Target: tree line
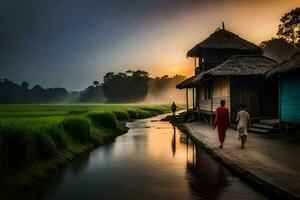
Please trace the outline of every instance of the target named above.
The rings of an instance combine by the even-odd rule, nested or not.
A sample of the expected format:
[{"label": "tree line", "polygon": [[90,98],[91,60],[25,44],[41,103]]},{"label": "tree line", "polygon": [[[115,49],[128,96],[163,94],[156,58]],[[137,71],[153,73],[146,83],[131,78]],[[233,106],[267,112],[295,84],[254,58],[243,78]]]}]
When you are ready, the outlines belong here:
[{"label": "tree line", "polygon": [[161,94],[165,92],[166,88],[175,88],[176,85],[185,79],[185,76],[180,75],[176,75],[170,78],[168,75],[161,76],[163,77],[150,78],[148,72],[139,70],[135,71],[129,70],[124,73],[118,73],[116,74],[112,72],[107,73],[104,77],[102,86],[104,94],[107,99],[107,102],[136,102],[143,101],[146,97],[149,92],[156,97],[160,96]]},{"label": "tree line", "polygon": [[74,91],[72,92],[68,91],[64,88],[44,88],[39,85],[36,85],[31,88],[29,87],[29,83],[25,81],[19,84],[7,79],[0,80],[0,103],[8,104],[9,103],[15,104],[16,103],[58,103],[63,102],[67,103],[86,102],[96,102],[100,103],[107,102],[113,103],[118,102],[134,102],[143,101],[149,91],[156,95],[160,95],[167,86],[176,87],[174,86],[186,78],[184,76],[178,75],[171,77],[166,75],[161,77],[150,78],[148,72],[139,70],[135,71],[129,70],[124,73],[122,72],[118,73],[108,72],[103,78],[103,83],[100,84],[100,81],[93,81],[93,84],[81,91]]},{"label": "tree line", "polygon": [[77,94],[76,92],[69,92],[64,88],[49,88],[45,89],[40,86],[41,85],[36,85],[31,88],[29,88],[29,83],[24,81],[20,85],[10,80],[6,79],[1,80],[0,78],[0,103],[48,103],[61,102],[65,101],[70,102],[75,101]]},{"label": "tree line", "polygon": [[263,50],[264,51],[264,55],[273,59],[277,61],[277,62],[281,62],[287,60],[291,57],[291,55],[300,50],[300,8],[296,8],[283,15],[278,26],[278,28],[277,35],[268,40],[261,42],[260,46]]},{"label": "tree line", "polygon": [[[76,92],[70,92],[63,88],[43,88],[37,84],[31,88],[29,87],[29,83],[24,81],[20,85],[10,80],[6,79],[0,80],[0,103],[46,103],[69,102],[137,102],[145,99],[149,91],[155,97],[161,95],[165,91],[167,87],[176,87],[174,86],[186,78],[184,76],[178,75],[171,77],[166,75],[161,77],[150,78],[148,72],[139,70],[134,71],[128,70],[129,71],[117,73],[109,72],[103,77],[103,82],[101,85],[99,81],[94,81],[93,84],[82,91]],[[260,46],[263,50],[265,55],[279,62],[289,59],[292,54],[300,50],[300,8],[296,8],[287,13],[282,16],[278,29],[277,35],[269,40],[261,42]]]}]

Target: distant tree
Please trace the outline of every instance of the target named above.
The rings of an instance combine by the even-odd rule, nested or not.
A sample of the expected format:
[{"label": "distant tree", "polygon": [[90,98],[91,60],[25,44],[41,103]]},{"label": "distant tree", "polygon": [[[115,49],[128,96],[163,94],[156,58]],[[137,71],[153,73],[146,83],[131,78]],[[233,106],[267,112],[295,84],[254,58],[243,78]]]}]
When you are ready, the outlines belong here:
[{"label": "distant tree", "polygon": [[290,58],[292,54],[293,54],[300,49],[296,47],[291,43],[290,43],[283,38],[272,38],[272,39],[265,41],[263,41],[260,45],[264,52],[264,55],[273,59],[277,61],[277,62],[281,62]]},{"label": "distant tree", "polygon": [[33,88],[31,90],[32,92],[37,93],[41,93],[45,90],[39,85],[37,85],[33,86]]},{"label": "distant tree", "polygon": [[110,102],[134,102],[143,100],[146,96],[147,94],[148,86],[147,82],[149,78],[149,76],[148,72],[143,71],[139,70],[135,71],[129,70],[124,73],[121,73],[115,74],[112,72],[107,73],[104,77],[103,80],[103,86],[102,84],[104,94]]},{"label": "distant tree", "polygon": [[99,82],[100,81],[93,81],[93,86],[94,84],[96,88],[97,87],[100,85]]},{"label": "distant tree", "polygon": [[114,77],[114,73],[112,72],[108,72],[108,74],[107,72],[103,78],[104,82],[108,82]]},{"label": "distant tree", "polygon": [[294,44],[295,46],[299,45],[300,39],[300,7],[295,9],[287,13],[281,18],[277,34],[278,36],[283,38],[289,42],[290,43]]},{"label": "distant tree", "polygon": [[125,73],[129,75],[131,75],[135,72],[132,70],[127,70]]},{"label": "distant tree", "polygon": [[2,80],[4,81],[0,81],[0,103],[41,103],[58,102],[65,101],[65,99],[70,99],[73,103],[76,96],[73,94],[69,94],[67,90],[63,88],[51,88],[45,89],[38,85],[35,85],[33,88],[29,89],[29,83],[25,82],[25,81],[20,85],[17,84],[10,80],[6,79]]},{"label": "distant tree", "polygon": [[25,89],[29,89],[29,83],[25,81],[23,81],[21,85],[22,88]]},{"label": "distant tree", "polygon": [[145,71],[139,70],[135,71],[132,71],[131,73],[133,77],[140,78],[144,78],[148,79],[149,75],[149,73]]},{"label": "distant tree", "polygon": [[66,101],[64,100],[68,97],[68,93],[66,89],[64,88],[47,88],[47,89],[43,91],[44,95],[44,99],[42,99],[42,102],[57,102]]},{"label": "distant tree", "polygon": [[93,86],[90,86],[84,90],[80,92],[80,96],[79,101],[82,102],[104,102],[105,100],[105,98],[103,92],[102,87],[98,81],[94,81],[93,84]]}]

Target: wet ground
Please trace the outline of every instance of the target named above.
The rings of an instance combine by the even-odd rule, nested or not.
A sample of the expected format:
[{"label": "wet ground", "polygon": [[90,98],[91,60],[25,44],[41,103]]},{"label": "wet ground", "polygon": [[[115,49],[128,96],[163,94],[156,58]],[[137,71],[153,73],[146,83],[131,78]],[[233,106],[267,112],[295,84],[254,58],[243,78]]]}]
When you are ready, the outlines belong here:
[{"label": "wet ground", "polygon": [[30,197],[30,199],[58,200],[73,199],[87,199],[91,200],[96,199],[108,199],[106,200],[123,199],[133,200],[137,199],[152,200],[160,199],[164,200],[223,199],[264,199],[264,197],[235,177],[230,174],[225,168],[216,162],[176,128],[167,122],[160,122],[162,115],[154,118],[135,121],[127,124],[130,129],[128,133],[117,138],[114,143],[101,146],[84,156],[80,157],[54,176],[45,184],[36,189]]}]

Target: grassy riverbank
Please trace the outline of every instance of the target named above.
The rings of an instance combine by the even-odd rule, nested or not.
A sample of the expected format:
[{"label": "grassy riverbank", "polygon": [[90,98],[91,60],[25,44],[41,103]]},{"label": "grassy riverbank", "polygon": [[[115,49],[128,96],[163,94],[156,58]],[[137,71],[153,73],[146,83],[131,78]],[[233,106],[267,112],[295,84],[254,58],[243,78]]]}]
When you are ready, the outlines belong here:
[{"label": "grassy riverbank", "polygon": [[61,166],[66,164],[79,155],[92,149],[101,144],[112,141],[115,137],[127,131],[125,124],[128,120],[145,118],[169,112],[169,106],[159,105],[111,104],[81,104],[77,105],[0,105],[0,182],[1,186],[0,193],[6,192],[10,190],[23,192],[27,188],[32,186],[44,180]]}]

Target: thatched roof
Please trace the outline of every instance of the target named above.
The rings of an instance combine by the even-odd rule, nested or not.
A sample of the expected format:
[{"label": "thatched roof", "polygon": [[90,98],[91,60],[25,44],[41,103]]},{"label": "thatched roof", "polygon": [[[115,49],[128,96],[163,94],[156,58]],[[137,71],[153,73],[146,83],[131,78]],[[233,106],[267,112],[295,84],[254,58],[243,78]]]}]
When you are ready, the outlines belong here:
[{"label": "thatched roof", "polygon": [[269,58],[259,55],[238,55],[230,58],[223,63],[212,69],[200,74],[196,77],[193,80],[193,85],[198,84],[202,81],[205,80],[210,77],[215,76],[242,76],[259,75],[263,75],[268,71],[273,69],[277,65],[276,61],[273,60]]},{"label": "thatched roof", "polygon": [[257,54],[262,55],[262,50],[256,45],[246,40],[241,38],[237,35],[224,29],[218,29],[206,39],[192,48],[192,49],[187,52],[187,56],[190,57],[198,57],[202,55],[203,49],[207,49],[226,50],[236,50],[241,53],[238,54]]},{"label": "thatched roof", "polygon": [[293,71],[300,68],[300,51],[299,51],[293,55],[289,60],[285,61],[280,64],[275,68],[266,73],[266,76],[269,77],[271,76]]},{"label": "thatched roof", "polygon": [[197,76],[193,76],[189,78],[176,85],[176,88],[179,89],[188,88],[192,88],[193,86],[193,79]]}]

